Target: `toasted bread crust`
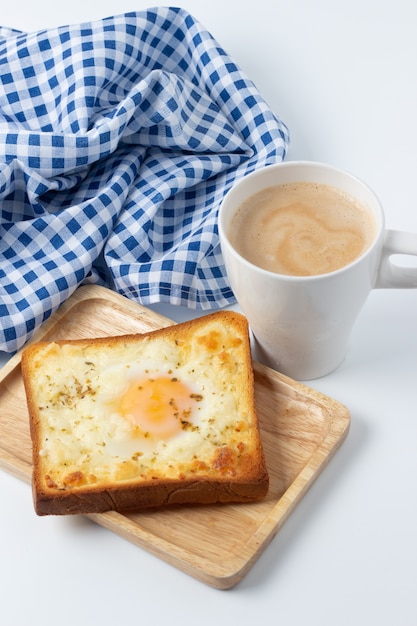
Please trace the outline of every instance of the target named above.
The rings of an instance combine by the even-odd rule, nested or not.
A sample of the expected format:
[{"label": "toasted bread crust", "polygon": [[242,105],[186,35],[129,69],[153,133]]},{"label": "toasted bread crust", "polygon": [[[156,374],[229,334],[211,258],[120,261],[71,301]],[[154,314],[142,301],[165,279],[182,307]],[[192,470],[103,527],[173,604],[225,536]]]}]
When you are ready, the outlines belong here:
[{"label": "toasted bread crust", "polygon": [[[33,490],[35,509],[39,515],[93,513],[115,510],[123,512],[175,504],[209,504],[217,502],[249,502],[265,497],[269,483],[255,407],[253,375],[247,319],[238,313],[223,311],[206,315],[197,319],[142,334],[36,343],[27,347],[22,354],[22,374],[26,392],[33,448]],[[72,382],[71,393],[77,393],[76,402],[63,392],[70,371],[78,371],[81,353],[85,363],[115,353],[122,360],[125,353],[138,355],[138,363],[143,353],[156,354],[163,360],[165,346],[184,366],[198,357],[206,370],[200,375],[223,394],[227,394],[232,406],[236,406],[236,416],[225,410],[222,414],[217,404],[216,420],[227,425],[219,442],[212,440],[209,455],[205,441],[204,453],[197,448],[189,455],[181,449],[181,461],[177,461],[174,450],[172,460],[151,464],[136,458],[127,458],[118,464],[116,473],[108,477],[76,458],[69,455],[63,463],[53,463],[54,452],[44,452],[54,446],[51,441],[56,434],[61,404],[67,404],[65,415],[78,422],[83,419],[78,409],[87,396],[98,393],[93,382],[78,376],[76,386]],[[52,379],[49,386],[61,395],[55,405],[45,391],[45,370],[49,367],[46,380]],[[54,378],[54,359],[68,367],[69,371]],[[72,438],[64,433],[66,445],[71,446]],[[207,398],[206,402],[209,412],[211,399]],[[192,441],[199,441],[196,433]],[[184,420],[185,428],[190,425]]]}]

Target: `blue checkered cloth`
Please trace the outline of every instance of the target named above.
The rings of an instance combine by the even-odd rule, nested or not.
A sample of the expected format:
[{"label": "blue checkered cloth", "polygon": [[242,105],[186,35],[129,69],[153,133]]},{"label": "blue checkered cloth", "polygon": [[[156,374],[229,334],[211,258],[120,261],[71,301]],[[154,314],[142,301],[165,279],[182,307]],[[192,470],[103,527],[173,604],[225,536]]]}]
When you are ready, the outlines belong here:
[{"label": "blue checkered cloth", "polygon": [[187,11],[175,8],[156,8],[88,23],[45,30],[30,34],[0,27],[0,350],[14,353],[81,283],[102,284],[144,305],[161,301],[203,310],[228,305],[235,300],[226,277],[218,242],[217,213],[221,200],[234,181],[258,167],[284,159],[289,136],[285,125],[273,114],[254,86],[213,38]]}]

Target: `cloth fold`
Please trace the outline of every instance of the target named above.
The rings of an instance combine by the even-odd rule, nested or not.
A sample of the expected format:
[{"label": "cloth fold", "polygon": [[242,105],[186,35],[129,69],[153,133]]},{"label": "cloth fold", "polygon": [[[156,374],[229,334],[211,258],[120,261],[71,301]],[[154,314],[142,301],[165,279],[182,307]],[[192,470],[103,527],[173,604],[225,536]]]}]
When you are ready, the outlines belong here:
[{"label": "cloth fold", "polygon": [[27,34],[0,27],[0,349],[11,353],[20,348],[34,332],[82,283],[102,284],[144,305],[161,301],[202,310],[234,303],[222,260],[217,231],[217,212],[223,197],[234,181],[256,168],[284,159],[288,142],[287,126],[273,114],[255,87],[214,39],[195,18],[181,8],[160,8]]}]

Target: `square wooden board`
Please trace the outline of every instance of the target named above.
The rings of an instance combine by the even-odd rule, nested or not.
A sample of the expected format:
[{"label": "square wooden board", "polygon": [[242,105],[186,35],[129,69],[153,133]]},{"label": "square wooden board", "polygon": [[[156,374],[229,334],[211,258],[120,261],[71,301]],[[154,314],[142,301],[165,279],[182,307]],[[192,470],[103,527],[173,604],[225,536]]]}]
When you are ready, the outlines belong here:
[{"label": "square wooden board", "polygon": [[[225,589],[235,586],[245,575],[276,534],[317,477],[327,465],[348,434],[351,416],[344,405],[306,386],[254,362],[256,404],[261,428],[261,433],[270,479],[269,495],[260,502],[249,504],[234,504],[168,508],[125,515],[116,512],[88,515],[90,519],[122,536],[190,575],[216,588]],[[173,324],[173,322],[107,289],[96,286],[85,286],[78,289],[38,331],[31,341],[82,338],[144,332]],[[32,453],[25,394],[21,376],[19,351],[0,372],[0,467],[30,484],[32,470]]]}]

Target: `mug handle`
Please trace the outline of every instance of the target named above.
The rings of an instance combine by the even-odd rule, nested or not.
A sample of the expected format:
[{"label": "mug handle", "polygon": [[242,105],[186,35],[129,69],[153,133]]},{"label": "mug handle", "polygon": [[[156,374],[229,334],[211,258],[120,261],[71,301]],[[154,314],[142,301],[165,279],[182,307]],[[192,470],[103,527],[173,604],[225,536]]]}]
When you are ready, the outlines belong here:
[{"label": "mug handle", "polygon": [[381,259],[375,288],[417,288],[417,267],[402,267],[392,262],[391,256],[395,254],[417,256],[417,233],[406,232],[393,230],[387,230],[384,244],[382,250]]}]

